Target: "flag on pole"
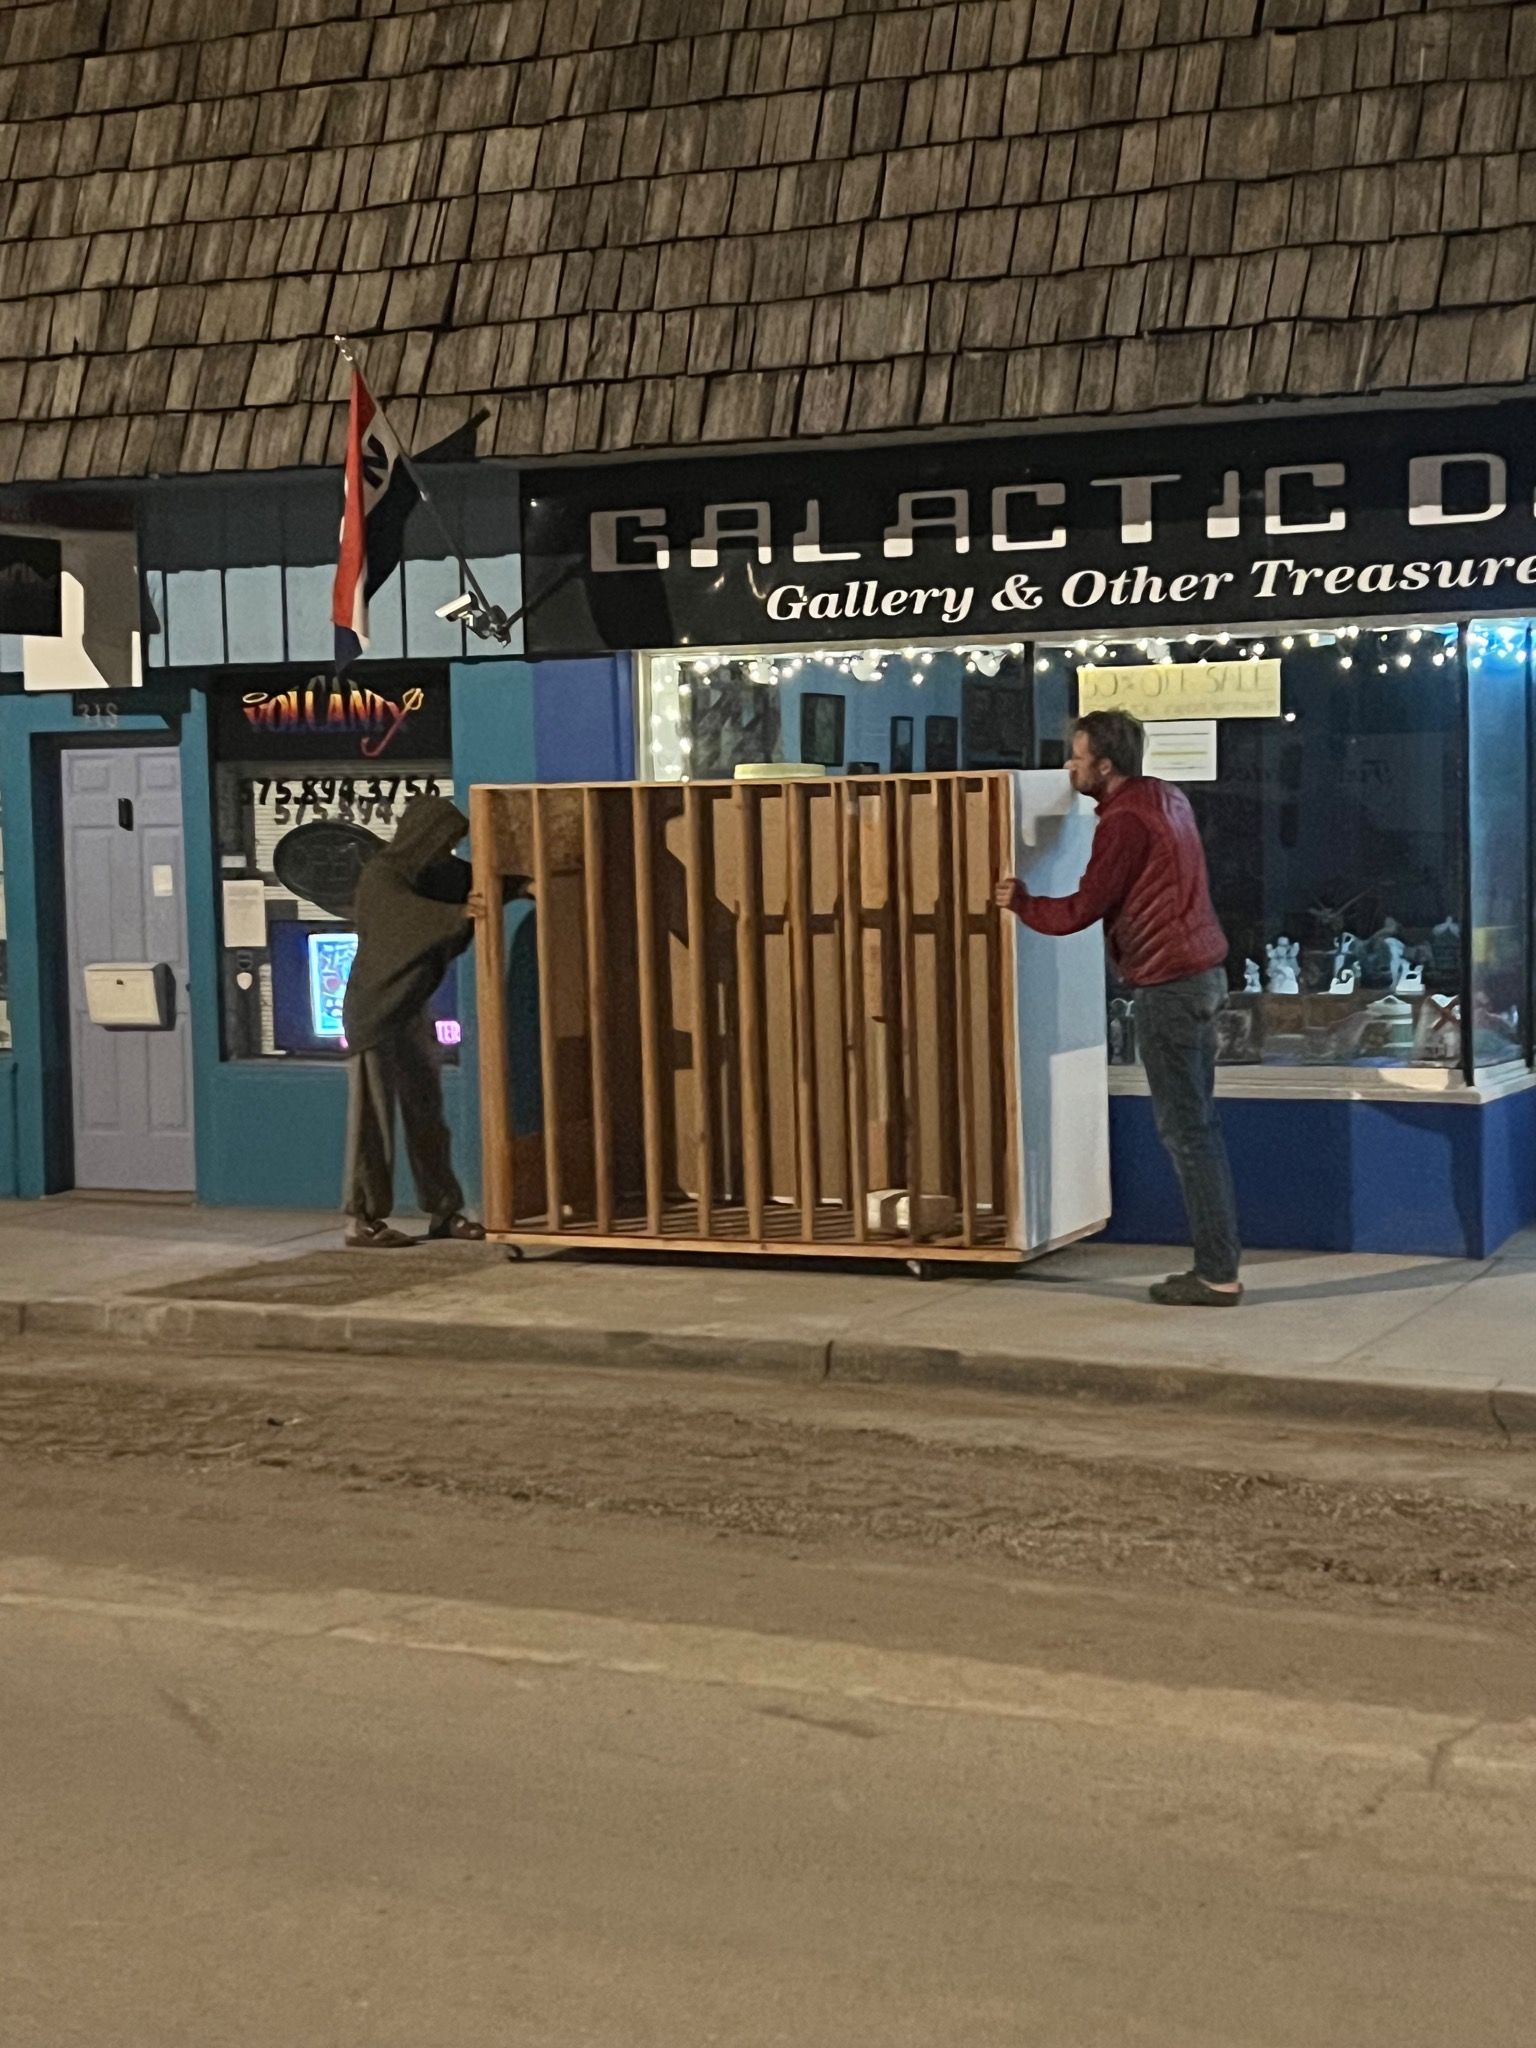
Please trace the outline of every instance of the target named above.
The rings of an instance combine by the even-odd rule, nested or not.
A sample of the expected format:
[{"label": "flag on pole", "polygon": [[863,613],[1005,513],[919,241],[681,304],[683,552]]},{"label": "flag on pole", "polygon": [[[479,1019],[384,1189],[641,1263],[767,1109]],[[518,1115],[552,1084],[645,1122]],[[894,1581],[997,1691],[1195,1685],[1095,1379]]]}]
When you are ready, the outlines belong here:
[{"label": "flag on pole", "polygon": [[397,439],[358,369],[353,370],[345,468],[344,505],[333,601],[336,673],[341,674],[369,645],[369,601],[401,563],[405,522],[420,495]]}]

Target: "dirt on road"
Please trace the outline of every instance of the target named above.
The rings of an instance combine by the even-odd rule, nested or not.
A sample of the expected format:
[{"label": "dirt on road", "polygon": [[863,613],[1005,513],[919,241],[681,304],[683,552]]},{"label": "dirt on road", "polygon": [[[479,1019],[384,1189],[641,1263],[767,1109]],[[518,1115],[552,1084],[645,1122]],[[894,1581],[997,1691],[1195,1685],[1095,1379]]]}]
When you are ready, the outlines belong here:
[{"label": "dirt on road", "polygon": [[789,1546],[848,1545],[873,1555],[984,1560],[1042,1576],[1253,1592],[1337,1610],[1409,1603],[1417,1613],[1494,1614],[1512,1628],[1536,1628],[1536,1448],[1240,1418],[926,1394],[771,1388],[754,1383],[539,1368],[418,1367],[396,1361],[271,1356],[210,1358],[24,1347],[0,1369],[0,1462],[18,1479],[29,1466],[172,1465],[212,1497],[235,1477],[292,1475],[361,1494],[431,1495],[501,1514],[538,1508],[673,1525]]}]

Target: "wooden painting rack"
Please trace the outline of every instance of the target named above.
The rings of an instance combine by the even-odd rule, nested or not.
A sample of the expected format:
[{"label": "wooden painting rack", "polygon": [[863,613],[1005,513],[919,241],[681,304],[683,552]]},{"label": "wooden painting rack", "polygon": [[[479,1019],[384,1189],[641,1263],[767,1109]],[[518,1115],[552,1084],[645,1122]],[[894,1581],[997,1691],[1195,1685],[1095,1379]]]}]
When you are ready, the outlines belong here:
[{"label": "wooden painting rack", "polygon": [[[1020,1259],[1014,924],[991,906],[995,879],[1011,870],[1011,779],[1005,774],[956,773],[771,782],[475,787],[469,800],[476,897],[479,1046],[487,1229],[503,1243],[932,1261]],[[503,882],[513,874],[532,878],[538,1054],[511,1057]]]}]

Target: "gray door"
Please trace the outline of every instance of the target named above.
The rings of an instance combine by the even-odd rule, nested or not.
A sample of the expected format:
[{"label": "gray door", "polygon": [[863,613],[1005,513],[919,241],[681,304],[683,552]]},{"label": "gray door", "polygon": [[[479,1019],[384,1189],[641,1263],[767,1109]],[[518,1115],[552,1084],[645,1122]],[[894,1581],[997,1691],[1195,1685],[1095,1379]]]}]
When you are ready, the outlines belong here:
[{"label": "gray door", "polygon": [[[171,747],[68,750],[62,759],[65,878],[73,1076],[75,1183],[80,1188],[134,1191],[190,1191],[195,1187],[190,1029],[186,1001],[187,957],[182,816],[178,753]],[[84,968],[107,962],[166,962],[174,971],[177,1011],[173,1029],[110,1029],[91,1023],[87,1009]]]}]

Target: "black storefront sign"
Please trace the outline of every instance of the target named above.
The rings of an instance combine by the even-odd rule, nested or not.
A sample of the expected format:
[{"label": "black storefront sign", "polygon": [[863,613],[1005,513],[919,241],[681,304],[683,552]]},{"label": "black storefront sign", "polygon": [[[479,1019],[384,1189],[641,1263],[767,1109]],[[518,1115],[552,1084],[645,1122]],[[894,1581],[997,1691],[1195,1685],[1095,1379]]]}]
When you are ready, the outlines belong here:
[{"label": "black storefront sign", "polygon": [[58,540],[0,531],[0,633],[58,638],[61,632],[62,550]]},{"label": "black storefront sign", "polygon": [[379,765],[382,772],[394,761],[443,761],[451,756],[449,684],[441,670],[370,665],[340,680],[325,671],[306,676],[293,670],[241,670],[236,680],[223,682],[212,697],[217,750],[222,760],[248,762],[347,762]]},{"label": "black storefront sign", "polygon": [[273,850],[273,873],[278,883],[298,898],[314,903],[338,918],[350,916],[362,869],[387,842],[376,833],[354,823],[337,820],[322,820],[299,825],[286,833]]},{"label": "black storefront sign", "polygon": [[526,474],[522,508],[527,650],[538,657],[656,648],[965,640],[1401,616],[1420,618],[1536,612],[1536,404],[1514,401],[1465,407],[1282,417],[1115,432],[1040,432],[976,441],[630,464]]}]

